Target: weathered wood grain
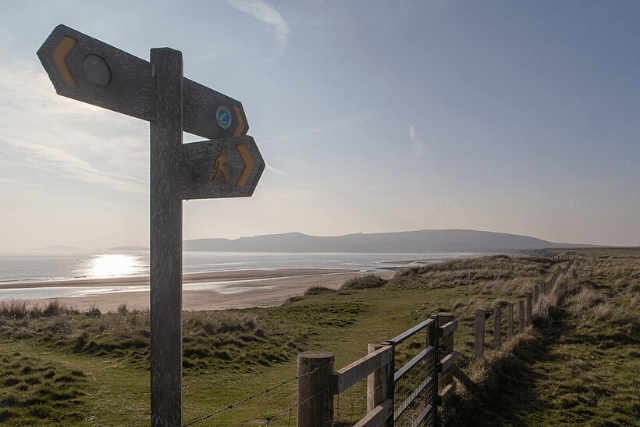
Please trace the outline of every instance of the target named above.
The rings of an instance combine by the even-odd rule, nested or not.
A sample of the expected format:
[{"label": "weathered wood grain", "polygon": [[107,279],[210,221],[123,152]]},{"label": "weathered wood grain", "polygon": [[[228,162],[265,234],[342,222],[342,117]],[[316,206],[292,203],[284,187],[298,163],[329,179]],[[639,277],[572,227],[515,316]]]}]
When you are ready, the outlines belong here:
[{"label": "weathered wood grain", "polygon": [[474,358],[479,358],[483,355],[484,351],[485,328],[486,314],[486,310],[482,309],[476,309],[475,322],[475,335],[474,354]]},{"label": "weathered wood grain", "polygon": [[501,349],[501,342],[502,342],[501,338],[502,328],[501,324],[502,312],[500,304],[494,307],[493,336],[494,340],[493,345],[494,349],[498,350]]},{"label": "weathered wood grain", "polygon": [[331,383],[335,357],[333,353],[322,351],[307,351],[298,355],[297,364],[298,406],[297,404],[298,427],[318,427],[329,425],[333,419],[333,394],[331,390]]},{"label": "weathered wood grain", "polygon": [[372,411],[368,413],[365,417],[352,427],[378,427],[384,424],[387,419],[392,418],[393,405],[393,401],[391,399],[387,399],[379,405]]},{"label": "weathered wood grain", "polygon": [[150,303],[151,375],[151,426],[156,427],[177,427],[182,425],[182,213],[182,201],[175,197],[175,155],[182,142],[182,54],[172,49],[151,49],[151,57],[156,81],[155,100],[157,117],[150,125],[151,138],[150,195]]},{"label": "weathered wood grain", "polygon": [[346,366],[333,374],[333,392],[337,394],[341,393],[360,381],[364,378],[388,364],[391,360],[393,350],[391,346],[384,346],[378,350]]}]

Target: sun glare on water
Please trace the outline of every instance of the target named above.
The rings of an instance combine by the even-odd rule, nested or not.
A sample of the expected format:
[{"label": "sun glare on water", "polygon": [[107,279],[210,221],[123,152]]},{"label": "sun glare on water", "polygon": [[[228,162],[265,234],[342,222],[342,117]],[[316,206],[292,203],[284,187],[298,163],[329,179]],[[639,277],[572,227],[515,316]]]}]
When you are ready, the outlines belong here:
[{"label": "sun glare on water", "polygon": [[107,254],[96,256],[90,263],[88,275],[99,278],[105,277],[124,276],[132,275],[139,272],[139,264],[137,258],[132,256],[119,254]]}]

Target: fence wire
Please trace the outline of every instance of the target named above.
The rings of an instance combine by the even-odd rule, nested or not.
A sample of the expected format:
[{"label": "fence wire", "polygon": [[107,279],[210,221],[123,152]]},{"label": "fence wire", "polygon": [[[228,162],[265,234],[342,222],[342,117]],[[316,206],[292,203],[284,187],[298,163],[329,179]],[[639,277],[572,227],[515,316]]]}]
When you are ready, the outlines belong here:
[{"label": "fence wire", "polygon": [[[260,425],[259,427],[273,426],[273,422],[279,419],[282,420],[282,418],[288,414],[287,422],[286,426],[294,426],[297,422],[297,408],[302,405],[314,399],[319,398],[324,395],[330,394],[330,390],[331,389],[327,388],[310,397],[301,402],[297,403],[284,411],[268,419],[265,423]],[[309,375],[314,372],[312,372],[299,377],[300,378]],[[330,424],[329,420],[328,422],[324,424]]]},{"label": "fence wire", "polygon": [[348,426],[352,426],[366,416],[367,412],[367,382],[366,378],[358,383],[334,397],[334,417],[335,421],[334,426],[339,427]]},{"label": "fence wire", "polygon": [[[226,406],[206,415],[185,424],[181,427],[188,427],[208,419],[249,401],[253,399],[283,387],[299,379],[312,375],[318,371],[328,366],[333,362],[316,367],[315,369],[305,374],[294,377],[286,380],[273,386]],[[310,400],[319,396],[323,393],[329,392],[328,388],[300,403],[297,403],[288,409],[274,416],[267,419],[266,423],[260,426],[270,426],[274,420],[282,418],[282,416],[288,413],[289,414],[289,421],[291,421],[291,415],[294,409]],[[297,410],[296,413],[296,418],[293,422],[297,422]]]},{"label": "fence wire", "polygon": [[412,427],[433,426],[434,412],[436,410],[434,393],[435,381],[435,351],[432,349],[425,357],[425,358],[414,366],[401,378],[396,382],[395,387],[394,410],[395,426],[400,427]]}]

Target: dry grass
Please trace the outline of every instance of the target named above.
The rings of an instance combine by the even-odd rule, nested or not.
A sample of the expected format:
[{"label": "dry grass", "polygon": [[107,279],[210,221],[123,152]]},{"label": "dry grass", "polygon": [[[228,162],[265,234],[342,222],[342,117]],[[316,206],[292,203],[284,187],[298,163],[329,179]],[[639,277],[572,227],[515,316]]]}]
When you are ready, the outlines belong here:
[{"label": "dry grass", "polygon": [[461,287],[482,284],[483,291],[504,295],[509,295],[521,293],[525,291],[530,292],[533,286],[542,284],[551,274],[551,263],[546,260],[531,258],[513,258],[503,255],[491,256],[458,260],[452,260],[442,263],[432,264],[425,266],[406,269],[398,273],[390,283],[394,287],[407,289],[414,288],[440,289]]},{"label": "dry grass", "polygon": [[372,274],[367,275],[355,277],[348,280],[342,285],[340,289],[344,290],[353,289],[363,289],[378,288],[384,286],[388,281],[379,276]]},{"label": "dry grass", "polygon": [[[640,348],[640,259],[617,257],[599,258],[593,257],[575,261],[564,275],[560,276],[551,293],[547,295],[542,294],[534,309],[534,327],[507,344],[502,351],[487,351],[482,359],[469,361],[465,371],[472,382],[467,381],[449,407],[449,426],[476,425],[555,425],[559,424],[612,426],[635,425],[640,417],[640,399],[637,394],[640,383],[640,352],[634,350]],[[464,309],[473,307],[473,301],[467,305],[460,300],[457,305]],[[474,306],[483,307],[483,301],[478,299]]]}]

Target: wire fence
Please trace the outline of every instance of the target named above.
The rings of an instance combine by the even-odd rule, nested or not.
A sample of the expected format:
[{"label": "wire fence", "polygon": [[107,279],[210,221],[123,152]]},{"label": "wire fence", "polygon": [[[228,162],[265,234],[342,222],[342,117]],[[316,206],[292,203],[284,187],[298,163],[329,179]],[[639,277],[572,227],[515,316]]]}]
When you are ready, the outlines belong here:
[{"label": "wire fence", "polygon": [[367,411],[367,380],[365,378],[357,384],[342,393],[336,395],[334,399],[334,413],[335,421],[334,425],[338,427],[347,426],[352,426],[366,415]]},{"label": "wire fence", "polygon": [[[334,362],[325,363],[326,358],[316,366],[311,361],[307,366],[313,370],[303,374],[295,376],[209,413],[182,425],[188,427],[215,418],[216,425],[237,425],[247,423],[261,427],[298,426],[298,413],[302,417],[300,421],[326,419],[325,424],[340,427],[352,426],[384,407],[380,400],[386,400],[395,427],[430,427],[434,425],[439,398],[437,387],[438,377],[436,365],[444,355],[436,342],[436,316],[432,316],[427,320],[389,341],[382,344],[382,348],[367,356],[338,371],[327,370]],[[260,404],[260,415],[250,406],[243,411],[251,418],[245,421],[235,415],[220,417],[230,410],[258,398],[280,393],[279,397],[270,399],[270,404]],[[381,370],[356,373],[360,363],[376,363],[387,363],[387,374],[396,378],[391,381],[380,381]],[[334,376],[340,384],[350,384],[336,387],[332,381],[326,382],[326,375]],[[458,323],[451,322],[444,326],[450,335]],[[390,350],[391,362],[380,362],[384,359]],[[311,394],[301,393],[300,390],[309,390]],[[318,405],[322,408],[317,415]],[[438,334],[445,333],[439,330]],[[333,412],[328,414],[327,409]],[[357,376],[351,380],[346,379]]]},{"label": "wire fence", "polygon": [[[271,392],[282,389],[304,377],[310,376],[322,369],[327,367],[329,364],[316,367],[313,371],[288,379],[266,389],[225,406],[199,418],[193,420],[183,425],[183,427],[188,427],[202,422],[219,415],[240,405]],[[326,389],[302,402],[298,402],[285,410],[273,416],[268,417],[260,426],[295,426],[297,421],[297,408],[309,400],[317,398],[324,393],[330,393],[330,389]],[[293,400],[296,401],[296,389],[290,390],[286,393],[294,396]]]},{"label": "wire fence", "polygon": [[[395,383],[395,398],[394,413],[395,421],[394,425],[398,427],[404,427],[429,426],[433,425],[433,413],[436,409],[435,404],[434,388],[435,376],[435,351],[430,351],[422,361],[414,366],[400,379]],[[416,420],[420,419],[423,414],[423,420],[420,424],[416,424]]]}]

